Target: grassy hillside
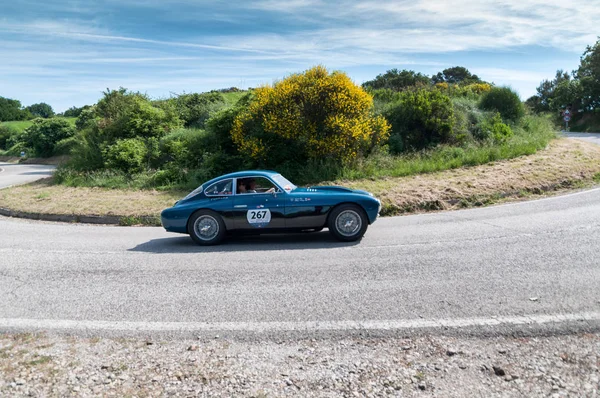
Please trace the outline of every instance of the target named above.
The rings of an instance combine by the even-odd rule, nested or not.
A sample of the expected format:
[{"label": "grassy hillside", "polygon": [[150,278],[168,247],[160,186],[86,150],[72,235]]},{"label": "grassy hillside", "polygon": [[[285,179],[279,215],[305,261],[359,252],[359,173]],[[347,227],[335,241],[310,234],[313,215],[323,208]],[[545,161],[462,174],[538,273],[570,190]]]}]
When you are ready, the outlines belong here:
[{"label": "grassy hillside", "polygon": [[241,98],[245,95],[248,94],[248,91],[238,91],[240,92],[236,92],[222,93],[222,94],[225,99],[225,100],[229,106],[234,106],[238,101]]},{"label": "grassy hillside", "polygon": [[[23,131],[30,126],[31,126],[32,122],[31,120],[27,120],[25,121],[14,121],[0,122],[0,125],[7,126],[19,132]],[[76,119],[76,118],[72,117],[70,117],[64,118],[69,121],[74,127]]]}]

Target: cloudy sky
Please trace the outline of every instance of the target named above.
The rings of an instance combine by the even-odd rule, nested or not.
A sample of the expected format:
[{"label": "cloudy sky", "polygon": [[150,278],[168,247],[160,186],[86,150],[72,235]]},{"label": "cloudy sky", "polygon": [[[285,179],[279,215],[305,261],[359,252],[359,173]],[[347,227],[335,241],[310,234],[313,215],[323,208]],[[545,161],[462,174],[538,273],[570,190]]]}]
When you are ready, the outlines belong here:
[{"label": "cloudy sky", "polygon": [[345,70],[358,84],[392,68],[410,69],[431,75],[449,66],[464,65],[485,80],[514,87],[524,99],[533,94],[540,81],[553,75],[557,68],[569,70],[576,68],[586,45],[593,44],[600,34],[600,0],[587,0],[579,2],[552,0],[434,0],[336,0],[270,0],[248,1],[191,0],[60,0],[48,1],[15,0],[3,2],[0,14],[0,96],[18,99],[25,105],[42,101],[50,103],[58,112],[69,107],[95,103],[105,89],[123,87],[161,97],[184,92],[197,92],[233,86],[254,87],[320,63],[334,70]]}]

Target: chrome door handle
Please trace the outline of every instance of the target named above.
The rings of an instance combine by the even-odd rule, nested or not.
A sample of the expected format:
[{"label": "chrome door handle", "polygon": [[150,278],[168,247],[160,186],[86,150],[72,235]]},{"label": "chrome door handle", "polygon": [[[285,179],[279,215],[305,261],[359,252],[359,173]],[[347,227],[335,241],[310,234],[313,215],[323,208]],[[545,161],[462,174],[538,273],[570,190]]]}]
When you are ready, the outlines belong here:
[{"label": "chrome door handle", "polygon": [[234,208],[247,208],[247,205],[235,205]]}]

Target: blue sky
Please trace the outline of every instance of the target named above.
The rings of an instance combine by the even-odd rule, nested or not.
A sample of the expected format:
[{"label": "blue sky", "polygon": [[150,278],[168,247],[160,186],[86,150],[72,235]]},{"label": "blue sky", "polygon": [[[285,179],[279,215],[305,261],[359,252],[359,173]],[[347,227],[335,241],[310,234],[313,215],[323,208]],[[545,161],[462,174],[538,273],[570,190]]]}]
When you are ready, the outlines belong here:
[{"label": "blue sky", "polygon": [[392,68],[412,69],[429,75],[455,65],[465,66],[485,80],[515,88],[524,99],[532,95],[542,79],[552,77],[557,69],[574,70],[586,46],[595,42],[600,33],[600,0],[576,2],[549,0],[450,1],[436,0],[357,0],[353,1],[297,0],[280,1],[158,0],[55,0],[51,2],[18,0],[3,2],[0,13],[0,96],[18,99],[25,105],[42,101],[50,103],[58,112],[69,107],[95,103],[106,88],[126,87],[159,98],[185,92],[198,92],[233,86],[252,88],[321,63],[330,69],[346,71],[358,84]]}]

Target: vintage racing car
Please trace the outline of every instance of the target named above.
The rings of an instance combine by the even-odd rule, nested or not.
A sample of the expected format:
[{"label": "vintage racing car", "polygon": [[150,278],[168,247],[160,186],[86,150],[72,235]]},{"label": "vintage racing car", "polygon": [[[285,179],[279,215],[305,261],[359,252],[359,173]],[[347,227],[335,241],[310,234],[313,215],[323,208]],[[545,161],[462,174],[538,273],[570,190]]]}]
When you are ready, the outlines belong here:
[{"label": "vintage racing car", "polygon": [[363,236],[368,226],[376,220],[380,209],[380,201],[369,192],[336,186],[318,186],[306,188],[297,187],[281,175],[272,171],[242,171],[221,176],[203,184],[173,206],[161,212],[162,225],[168,232],[188,233],[194,241],[201,245],[212,245],[220,243],[229,232],[265,233],[319,231],[326,227],[334,237],[342,241],[355,241]]}]

